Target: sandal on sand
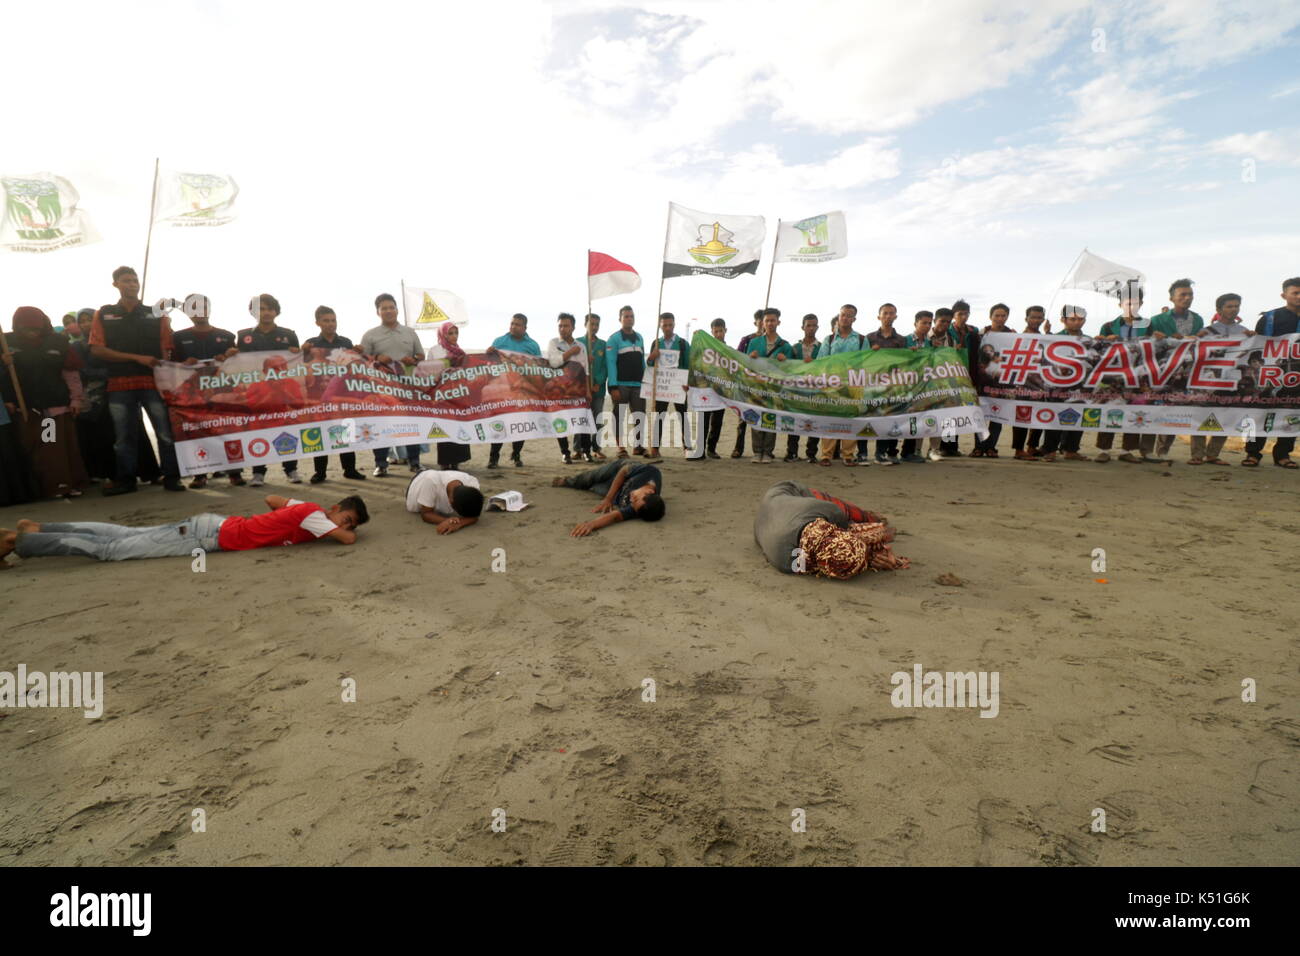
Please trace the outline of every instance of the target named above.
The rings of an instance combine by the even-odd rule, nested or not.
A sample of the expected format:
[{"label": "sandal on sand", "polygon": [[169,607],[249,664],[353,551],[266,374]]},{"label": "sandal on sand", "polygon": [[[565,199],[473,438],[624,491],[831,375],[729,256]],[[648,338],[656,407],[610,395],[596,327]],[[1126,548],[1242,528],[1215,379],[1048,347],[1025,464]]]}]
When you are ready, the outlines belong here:
[{"label": "sandal on sand", "polygon": [[819,462],[819,466],[826,467],[831,467],[832,462],[828,459],[824,459]]},{"label": "sandal on sand", "polygon": [[1197,466],[1204,464],[1204,460],[1201,458],[1189,458],[1187,463],[1188,465]]},{"label": "sandal on sand", "polygon": [[626,459],[629,457],[626,448],[620,448],[618,452],[617,458],[622,459]]},{"label": "sandal on sand", "polygon": [[1223,466],[1229,466],[1228,462],[1222,459],[1216,457],[1214,458],[1205,459],[1207,464]]},{"label": "sandal on sand", "polygon": [[607,457],[603,453],[598,451],[591,452],[591,457],[598,461],[606,461]]},{"label": "sandal on sand", "polygon": [[1283,459],[1274,461],[1275,466],[1294,470],[1295,469],[1300,469],[1300,466],[1296,462],[1289,458],[1283,458]]},{"label": "sandal on sand", "polygon": [[1261,460],[1259,456],[1251,455],[1247,455],[1242,463],[1242,467],[1258,467]]},{"label": "sandal on sand", "polygon": [[1111,457],[1108,452],[1103,451],[1095,457],[1095,463],[1106,463],[1110,461]]},{"label": "sandal on sand", "polygon": [[1000,453],[995,449],[990,449],[985,451],[984,456],[990,458],[998,458]]},{"label": "sandal on sand", "polygon": [[1143,463],[1144,459],[1127,452],[1118,456],[1117,460],[1129,463]]},{"label": "sandal on sand", "polygon": [[1068,460],[1081,461],[1090,461],[1089,457],[1077,452],[1064,452],[1064,458]]},{"label": "sandal on sand", "polygon": [[1044,462],[1055,462],[1056,458],[1056,452],[1048,452],[1043,454],[1040,460]]}]

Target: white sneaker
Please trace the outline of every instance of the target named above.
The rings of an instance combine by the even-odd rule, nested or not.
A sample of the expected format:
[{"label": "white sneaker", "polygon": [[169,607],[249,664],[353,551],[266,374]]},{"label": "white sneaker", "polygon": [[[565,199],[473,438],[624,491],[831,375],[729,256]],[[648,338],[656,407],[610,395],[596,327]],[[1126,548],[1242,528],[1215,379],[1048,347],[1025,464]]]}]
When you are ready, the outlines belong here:
[{"label": "white sneaker", "polygon": [[291,483],[295,484],[299,484],[303,482],[301,475],[296,470],[287,476],[287,480]]},{"label": "white sneaker", "polygon": [[264,479],[262,475],[254,473],[250,478],[248,484],[252,487],[261,487],[264,483]]},{"label": "white sneaker", "polygon": [[928,457],[929,461],[935,462],[942,461],[943,459],[942,455],[936,450],[929,451]]}]

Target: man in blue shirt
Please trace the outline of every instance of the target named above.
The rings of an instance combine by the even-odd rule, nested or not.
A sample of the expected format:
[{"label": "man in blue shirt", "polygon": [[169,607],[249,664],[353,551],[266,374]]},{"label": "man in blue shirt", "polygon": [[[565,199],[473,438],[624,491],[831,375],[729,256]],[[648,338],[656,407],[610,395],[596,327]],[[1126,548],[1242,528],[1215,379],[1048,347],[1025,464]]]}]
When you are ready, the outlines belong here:
[{"label": "man in blue shirt", "polygon": [[[497,338],[491,345],[492,350],[516,352],[541,358],[541,349],[537,342],[527,335],[527,317],[521,313],[517,313],[512,316],[508,333]],[[503,442],[492,442],[490,451],[488,469],[499,469],[499,458]],[[521,455],[525,440],[517,440],[512,443],[511,460],[518,469],[523,465]]]},{"label": "man in blue shirt", "polygon": [[[631,306],[623,306],[619,312],[620,329],[614,332],[606,342],[606,364],[610,395],[615,405],[617,446],[619,458],[627,458],[628,454],[623,442],[627,414],[644,416],[645,402],[639,391],[644,374],[644,343],[640,334],[634,331],[634,313]],[[645,455],[645,448],[638,443],[634,449],[634,454]],[[641,439],[641,431],[635,433]]]},{"label": "man in blue shirt", "polygon": [[[737,351],[748,356],[748,346],[752,340],[762,335],[762,326],[765,309],[760,308],[754,312],[753,319],[754,329],[752,333],[742,336],[737,346]],[[730,458],[737,459],[743,456],[747,426],[743,417],[738,417],[736,444]]]},{"label": "man in blue shirt", "polygon": [[[678,356],[677,369],[689,369],[689,344],[681,337],[675,335],[675,315],[670,312],[663,312],[660,317],[661,334],[652,347],[648,362],[651,367],[655,366],[660,352],[676,352]],[[652,429],[650,457],[658,457],[661,431],[666,425],[668,406],[672,405],[672,415],[677,421],[683,444],[685,446],[685,422],[684,418],[686,393],[682,391],[679,395],[655,395],[655,422]]]},{"label": "man in blue shirt", "polygon": [[[1282,291],[1285,306],[1261,314],[1255,330],[1256,334],[1272,336],[1288,335],[1300,332],[1300,276],[1284,280]],[[1280,437],[1275,440],[1272,454],[1275,466],[1293,469],[1299,467],[1290,457],[1296,442],[1296,437]],[[1243,465],[1251,467],[1258,467],[1267,438],[1258,437],[1246,444],[1245,449],[1246,456]]]}]

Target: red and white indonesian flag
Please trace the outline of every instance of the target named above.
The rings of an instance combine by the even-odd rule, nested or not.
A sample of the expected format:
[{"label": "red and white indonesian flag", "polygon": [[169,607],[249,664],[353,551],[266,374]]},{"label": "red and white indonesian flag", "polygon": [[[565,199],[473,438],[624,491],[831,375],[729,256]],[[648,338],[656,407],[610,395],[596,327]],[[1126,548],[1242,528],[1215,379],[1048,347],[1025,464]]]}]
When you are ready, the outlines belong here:
[{"label": "red and white indonesian flag", "polygon": [[450,321],[459,326],[467,325],[469,319],[466,305],[460,297],[446,290],[404,286],[404,314],[407,325],[419,331],[430,331],[444,323]]},{"label": "red and white indonesian flag", "polygon": [[235,218],[234,204],[240,190],[233,177],[223,174],[185,172],[165,169],[160,171],[157,186],[155,223],[169,222],[174,226],[217,226],[229,223]]},{"label": "red and white indonesian flag", "polygon": [[593,300],[636,291],[641,285],[641,278],[633,267],[605,254],[589,250],[589,298]]}]

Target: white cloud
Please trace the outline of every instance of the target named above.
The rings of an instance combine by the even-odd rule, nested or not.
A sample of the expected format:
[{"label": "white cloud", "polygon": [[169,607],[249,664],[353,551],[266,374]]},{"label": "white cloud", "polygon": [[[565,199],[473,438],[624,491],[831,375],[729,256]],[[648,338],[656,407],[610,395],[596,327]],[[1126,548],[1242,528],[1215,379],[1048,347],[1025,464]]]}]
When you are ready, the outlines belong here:
[{"label": "white cloud", "polygon": [[1215,140],[1206,148],[1213,153],[1254,159],[1258,161],[1290,166],[1300,166],[1300,134],[1290,131],[1262,131],[1254,133],[1237,133]]}]

